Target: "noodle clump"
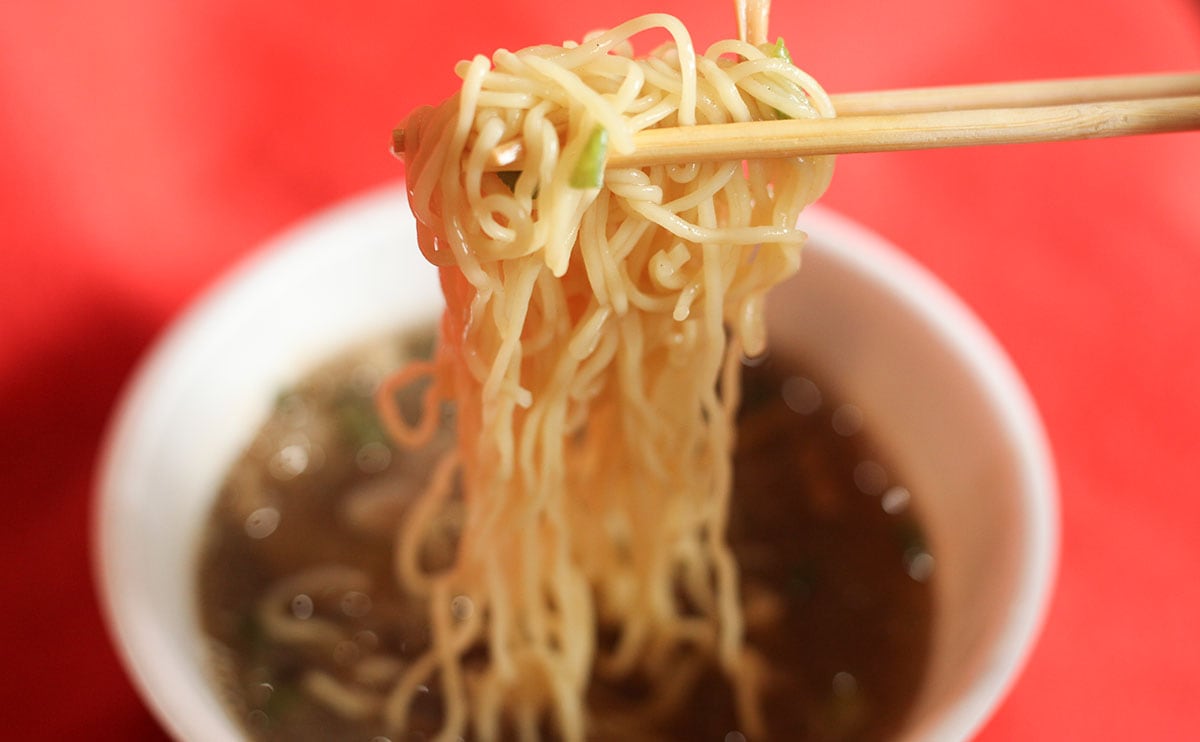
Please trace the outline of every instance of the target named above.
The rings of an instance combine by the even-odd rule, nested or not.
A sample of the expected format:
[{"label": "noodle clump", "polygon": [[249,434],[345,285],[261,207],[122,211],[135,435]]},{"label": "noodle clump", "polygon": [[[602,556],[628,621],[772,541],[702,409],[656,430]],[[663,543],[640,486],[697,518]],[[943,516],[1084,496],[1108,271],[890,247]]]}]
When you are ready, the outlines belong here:
[{"label": "noodle clump", "polygon": [[[827,188],[831,157],[603,169],[604,151],[631,152],[634,132],[651,127],[834,115],[828,99],[814,80],[792,65],[782,44],[724,40],[698,56],[682,23],[668,15],[648,15],[565,46],[541,46],[460,62],[461,91],[438,107],[418,110],[406,124],[407,181],[422,251],[439,269],[447,304],[434,360],[405,368],[380,389],[380,402],[389,427],[401,445],[417,448],[434,435],[442,403],[456,404],[457,450],[446,456],[400,529],[396,567],[404,588],[428,599],[431,649],[403,672],[382,711],[390,728],[404,730],[417,692],[435,682],[442,692],[442,739],[555,736],[578,741],[604,725],[648,725],[680,707],[701,667],[716,662],[729,680],[744,730],[752,735],[765,729],[757,701],[768,663],[744,643],[737,568],[725,538],[741,357],[765,350],[763,303],[766,291],[797,270],[804,235],[794,227],[800,211]],[[643,683],[652,693],[628,719],[589,719],[584,699],[592,678]],[[457,545],[447,568],[431,569],[427,551],[438,515],[448,509],[456,478],[462,483]],[[393,403],[398,389],[428,378],[422,419],[407,421]],[[487,172],[488,156],[497,145],[514,141],[524,149],[519,173]],[[631,36],[662,29],[671,39],[645,57],[634,57]]]}]

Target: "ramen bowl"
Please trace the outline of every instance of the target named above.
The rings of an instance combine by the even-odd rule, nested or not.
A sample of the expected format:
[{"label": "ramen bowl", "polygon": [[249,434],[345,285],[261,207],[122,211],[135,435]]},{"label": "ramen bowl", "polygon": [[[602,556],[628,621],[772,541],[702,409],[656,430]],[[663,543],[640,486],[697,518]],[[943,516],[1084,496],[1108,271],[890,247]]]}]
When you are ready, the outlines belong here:
[{"label": "ramen bowl", "polygon": [[[915,740],[967,739],[994,710],[1019,672],[1038,631],[1053,578],[1057,538],[1056,491],[1051,456],[1035,407],[1008,359],[978,320],[938,281],[875,234],[825,209],[810,208],[801,221],[811,237],[800,274],[773,294],[769,314],[774,354],[803,356],[804,364],[868,414],[873,435],[911,487],[936,564],[932,651],[925,678],[901,736]],[[278,390],[350,345],[434,320],[441,306],[436,275],[417,250],[402,188],[388,188],[360,197],[304,223],[273,241],[214,288],[175,324],[139,369],[112,421],[97,482],[95,564],[110,629],[126,667],[150,708],[173,735],[184,740],[240,739],[243,732],[227,713],[209,676],[206,643],[200,627],[195,564],[202,531],[224,475],[268,413]]]}]

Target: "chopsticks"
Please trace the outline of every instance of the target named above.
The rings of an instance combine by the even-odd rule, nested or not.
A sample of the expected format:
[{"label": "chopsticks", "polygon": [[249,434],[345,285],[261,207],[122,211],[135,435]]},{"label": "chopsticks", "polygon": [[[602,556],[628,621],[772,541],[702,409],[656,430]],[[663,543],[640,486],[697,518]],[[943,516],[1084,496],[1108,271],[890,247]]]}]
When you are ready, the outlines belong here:
[{"label": "chopsticks", "polygon": [[[792,119],[649,129],[635,133],[633,153],[609,153],[605,167],[623,167],[703,161],[841,154],[1102,138],[1200,129],[1200,73],[1184,73],[1021,82],[854,93],[831,96],[838,118]],[[514,141],[497,146],[488,164],[491,170],[521,169],[521,145]],[[403,152],[403,129],[393,131],[393,152]]]}]

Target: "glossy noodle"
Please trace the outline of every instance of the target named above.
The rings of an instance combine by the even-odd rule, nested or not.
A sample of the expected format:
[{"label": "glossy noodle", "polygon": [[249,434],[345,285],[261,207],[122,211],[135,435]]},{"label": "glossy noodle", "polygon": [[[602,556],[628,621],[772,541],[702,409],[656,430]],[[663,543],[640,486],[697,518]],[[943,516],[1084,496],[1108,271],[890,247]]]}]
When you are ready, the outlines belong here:
[{"label": "glossy noodle", "polygon": [[[406,124],[406,174],[422,252],[439,267],[447,305],[434,360],[410,366],[383,385],[378,398],[392,435],[404,447],[419,448],[434,434],[443,404],[457,405],[457,449],[444,457],[396,537],[395,566],[404,589],[428,599],[431,649],[402,671],[379,710],[392,730],[404,730],[419,689],[437,683],[442,699],[440,739],[556,736],[583,740],[590,722],[584,700],[591,677],[642,682],[653,691],[629,718],[609,722],[634,728],[676,710],[703,663],[716,662],[728,680],[744,731],[753,736],[765,729],[758,700],[770,663],[745,642],[737,567],[726,539],[741,358],[765,350],[763,303],[767,291],[798,269],[804,235],[794,227],[800,211],[824,192],[832,171],[831,158],[690,164],[604,170],[604,153],[630,151],[634,133],[644,128],[835,114],[820,86],[792,64],[782,43],[764,43],[761,22],[750,21],[751,41],[723,40],[698,55],[683,24],[668,15],[647,15],[573,44],[504,51],[460,63],[461,91],[444,104],[416,112]],[[462,508],[452,559],[433,559],[435,523],[451,507]],[[519,173],[488,172],[490,151],[511,141],[520,141],[525,155]],[[427,381],[421,418],[405,417],[392,401],[399,390]],[[634,56],[633,39],[657,41],[668,39],[646,56]],[[449,496],[460,481],[461,503]]]}]

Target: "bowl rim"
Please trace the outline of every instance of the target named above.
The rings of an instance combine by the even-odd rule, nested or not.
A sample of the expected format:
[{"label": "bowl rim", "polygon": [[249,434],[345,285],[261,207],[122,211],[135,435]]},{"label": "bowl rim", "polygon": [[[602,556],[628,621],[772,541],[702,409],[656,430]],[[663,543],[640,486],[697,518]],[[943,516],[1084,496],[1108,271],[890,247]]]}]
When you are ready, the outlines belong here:
[{"label": "bowl rim", "polygon": [[[1031,653],[1046,616],[1058,566],[1059,520],[1057,480],[1050,444],[1031,394],[1002,346],[966,304],[928,270],[883,237],[851,219],[818,204],[805,209],[799,224],[841,260],[889,291],[922,318],[986,394],[1021,467],[1019,513],[1029,530],[1018,567],[1014,598],[977,679],[952,703],[911,731],[909,739],[962,740],[974,734],[1000,705]],[[114,555],[123,548],[116,538],[117,465],[156,391],[175,365],[171,360],[210,328],[213,320],[250,285],[267,280],[280,263],[302,260],[326,247],[337,234],[361,232],[381,210],[403,209],[404,184],[389,184],[350,198],[303,219],[267,241],[236,263],[177,316],[141,359],[118,399],[103,437],[94,480],[91,525],[93,579],[106,627],[124,668],[151,712],[176,739],[187,739],[201,731],[207,740],[214,731],[229,729],[228,720],[194,721],[195,698],[164,682],[158,650],[138,634],[148,617],[127,599]]]}]

